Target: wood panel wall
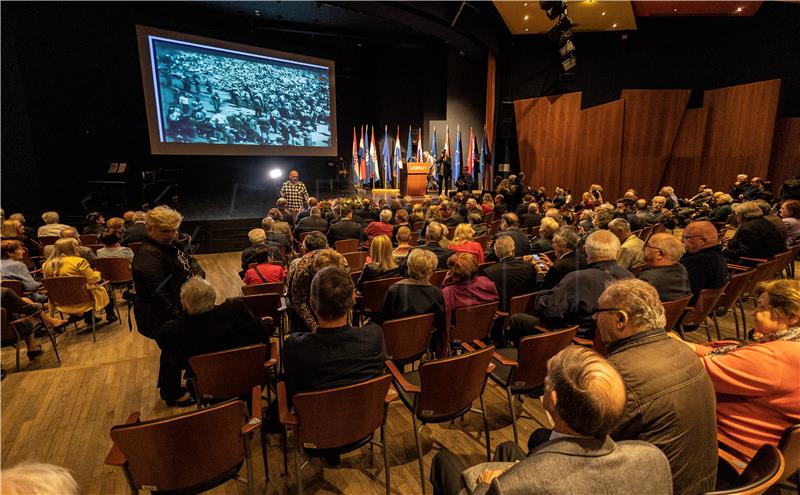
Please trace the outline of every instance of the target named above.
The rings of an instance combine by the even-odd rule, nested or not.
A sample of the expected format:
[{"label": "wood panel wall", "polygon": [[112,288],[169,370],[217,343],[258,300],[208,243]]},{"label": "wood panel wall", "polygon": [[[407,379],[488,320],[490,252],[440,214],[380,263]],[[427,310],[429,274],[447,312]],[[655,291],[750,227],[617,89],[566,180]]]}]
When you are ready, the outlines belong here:
[{"label": "wood panel wall", "polygon": [[609,103],[585,109],[580,112],[579,136],[576,166],[577,174],[572,191],[577,195],[575,201],[579,200],[581,192],[586,191],[592,183],[600,184],[604,188],[603,197],[612,202],[621,196],[619,181],[619,171],[622,149],[622,142],[625,102],[622,99]]},{"label": "wood panel wall", "polygon": [[800,118],[785,118],[778,120],[775,128],[769,172],[767,176],[773,183],[773,192],[777,193],[781,183],[788,178],[800,174]]},{"label": "wood panel wall", "polygon": [[702,167],[702,155],[708,115],[708,108],[694,108],[688,110],[684,113],[672,151],[661,181],[660,185],[671,185],[679,195],[690,197],[703,179],[701,171]]}]

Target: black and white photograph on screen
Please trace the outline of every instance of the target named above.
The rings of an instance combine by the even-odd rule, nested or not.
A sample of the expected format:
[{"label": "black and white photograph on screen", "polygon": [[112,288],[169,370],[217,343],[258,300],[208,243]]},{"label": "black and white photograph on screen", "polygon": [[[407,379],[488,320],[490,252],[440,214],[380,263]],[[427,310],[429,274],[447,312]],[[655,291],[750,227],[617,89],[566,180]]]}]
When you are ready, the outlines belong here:
[{"label": "black and white photograph on screen", "polygon": [[152,45],[158,101],[161,142],[186,143],[324,147],[331,146],[331,115],[329,74],[326,67],[287,61],[163,39],[155,39]]}]

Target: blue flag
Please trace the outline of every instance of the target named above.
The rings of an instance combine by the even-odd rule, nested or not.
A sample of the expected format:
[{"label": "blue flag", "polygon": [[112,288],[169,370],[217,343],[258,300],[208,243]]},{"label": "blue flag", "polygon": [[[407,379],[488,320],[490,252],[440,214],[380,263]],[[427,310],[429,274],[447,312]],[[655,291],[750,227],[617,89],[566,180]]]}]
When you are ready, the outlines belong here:
[{"label": "blue flag", "polygon": [[409,126],[406,155],[406,162],[408,162],[412,161],[413,152],[412,149],[412,145],[411,126]]},{"label": "blue flag", "polygon": [[391,164],[389,148],[388,126],[385,124],[384,146],[383,144],[382,156],[384,175],[384,187],[387,187],[391,181]]},{"label": "blue flag", "polygon": [[479,168],[479,183],[482,185],[484,182],[486,159],[490,152],[486,132],[486,128],[484,125],[484,130],[480,155]]},{"label": "blue flag", "polygon": [[460,175],[461,171],[461,141],[460,124],[457,128],[457,133],[455,150],[454,157],[452,162],[453,182],[457,181]]},{"label": "blue flag", "polygon": [[[436,128],[434,124],[433,131],[431,137],[431,144],[430,153],[433,158],[435,163],[438,156],[437,150],[436,137]],[[438,167],[434,166],[433,173],[434,178],[438,181]]]}]

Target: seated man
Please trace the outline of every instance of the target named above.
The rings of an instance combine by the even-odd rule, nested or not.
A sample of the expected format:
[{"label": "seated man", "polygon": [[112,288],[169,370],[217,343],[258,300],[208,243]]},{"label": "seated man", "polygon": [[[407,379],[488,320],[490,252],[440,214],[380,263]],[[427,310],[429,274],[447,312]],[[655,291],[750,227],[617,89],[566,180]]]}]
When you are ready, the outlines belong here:
[{"label": "seated man", "polygon": [[538,273],[534,265],[514,257],[515,248],[513,239],[509,236],[502,236],[497,239],[494,246],[495,252],[500,259],[497,263],[486,268],[483,273],[495,284],[499,298],[499,311],[508,311],[511,298],[535,291]]},{"label": "seated man", "polygon": [[768,259],[785,250],[785,244],[784,237],[776,226],[764,217],[762,209],[753,201],[736,204],[733,209],[739,226],[735,234],[728,242],[723,254],[732,263],[742,263],[741,257]]},{"label": "seated man", "polygon": [[285,261],[288,259],[288,255],[293,252],[292,239],[283,232],[278,231],[275,227],[276,223],[274,219],[268,216],[262,220],[262,227],[266,235],[265,242],[267,246],[275,248],[279,255],[280,255],[281,249],[285,256],[279,256],[280,260]]},{"label": "seated man", "polygon": [[121,241],[121,245],[126,246],[131,243],[136,242],[143,242],[146,237],[146,213],[143,211],[135,211],[131,217],[132,225],[127,226],[123,237]]},{"label": "seated man", "polygon": [[569,273],[586,267],[586,261],[585,257],[579,248],[580,236],[574,227],[566,226],[561,228],[554,234],[552,244],[556,257],[556,261],[548,268],[541,285],[541,289],[550,289],[554,287]]},{"label": "seated man", "polygon": [[455,455],[443,448],[433,459],[430,478],[436,495],[458,494],[465,490],[471,494],[592,493],[620,493],[630,490],[643,494],[672,494],[669,464],[663,453],[647,442],[632,440],[616,442],[609,437],[609,433],[619,421],[625,408],[625,386],[619,374],[610,363],[592,350],[576,346],[569,346],[547,361],[543,406],[554,422],[554,429],[548,440],[530,451],[526,457],[514,442],[506,442],[497,447],[494,462],[481,464],[467,469]]},{"label": "seated man", "polygon": [[328,224],[321,216],[321,210],[317,205],[309,209],[310,214],[306,217],[298,220],[295,228],[293,234],[295,238],[299,239],[301,234],[313,231],[318,231],[323,233],[326,233],[328,229]]},{"label": "seated man", "polygon": [[361,240],[363,234],[361,224],[352,220],[353,214],[351,208],[345,204],[338,207],[341,219],[337,222],[330,225],[327,235],[329,246],[335,246],[336,241],[351,239]]},{"label": "seated man", "polygon": [[627,270],[644,263],[644,257],[643,252],[644,242],[635,235],[631,233],[631,228],[629,222],[621,218],[617,218],[608,223],[608,229],[618,238],[621,244],[617,261],[619,265]]},{"label": "seated man", "polygon": [[343,270],[334,266],[329,266],[317,272],[311,283],[309,303],[317,319],[316,331],[291,333],[286,339],[284,345],[284,357],[285,381],[290,392],[306,391],[347,385],[373,378],[382,374],[386,357],[382,328],[375,323],[358,328],[348,324],[348,315],[355,302],[355,289],[351,277]]},{"label": "seated man", "polygon": [[[530,254],[531,250],[530,241],[527,234],[519,226],[519,220],[516,214],[512,213],[507,213],[502,216],[502,221],[500,225],[500,231],[495,234],[493,242],[499,237],[505,235],[513,237],[515,247],[515,256],[517,257]],[[492,245],[486,257],[486,261],[497,261],[498,259]]]},{"label": "seated man", "polygon": [[379,221],[373,221],[364,229],[365,247],[369,248],[373,238],[374,238],[380,235],[386,235],[391,241],[393,234],[393,226],[389,223],[392,219],[392,212],[388,209],[380,210]]},{"label": "seated man", "polygon": [[539,296],[536,301],[534,312],[535,316],[523,313],[512,316],[509,332],[510,339],[516,342],[523,336],[538,333],[534,326],[542,324],[552,329],[563,328],[573,325],[579,325],[578,334],[585,338],[593,338],[595,325],[593,318],[592,308],[596,305],[597,299],[609,283],[619,279],[632,278],[632,274],[618,265],[616,261],[619,248],[619,240],[610,231],[598,230],[588,236],[585,245],[587,268],[569,273],[552,289]]},{"label": "seated man", "polygon": [[[425,244],[413,249],[421,249],[433,252],[437,257],[438,262],[436,270],[447,270],[449,258],[454,252],[440,245],[441,241],[444,235],[444,228],[439,222],[431,222],[425,231]],[[406,276],[408,275],[407,262],[405,259],[401,263],[402,273]]]},{"label": "seated man", "polygon": [[713,490],[715,485],[717,461],[717,436],[714,388],[703,366],[687,346],[667,336],[664,330],[665,320],[663,307],[654,288],[648,283],[638,280],[624,280],[612,283],[603,292],[597,302],[595,313],[598,330],[607,346],[609,361],[616,367],[626,385],[628,398],[623,419],[610,435],[615,441],[634,439],[646,441],[660,448],[670,462],[674,493],[695,494]]},{"label": "seated man", "polygon": [[722,247],[719,242],[716,227],[708,221],[696,221],[688,224],[684,230],[681,238],[686,252],[680,259],[680,263],[687,269],[691,291],[694,295],[689,304],[693,304],[701,290],[708,288],[720,288],[728,281],[727,259],[722,255]]},{"label": "seated man", "polygon": [[692,293],[686,268],[679,261],[684,252],[683,246],[676,237],[668,233],[659,233],[650,236],[644,250],[644,258],[648,267],[641,272],[638,278],[648,282],[654,286],[658,292],[661,301],[670,301],[682,298]]},{"label": "seated man", "polygon": [[154,337],[162,352],[158,383],[161,395],[168,406],[185,407],[194,403],[192,398],[185,395],[180,385],[181,370],[190,370],[188,360],[192,356],[260,343],[269,344],[269,338],[265,330],[243,301],[236,299],[230,299],[215,307],[216,293],[214,289],[205,279],[195,276],[186,281],[181,287],[180,294],[181,304],[185,313],[178,318],[164,323]]}]

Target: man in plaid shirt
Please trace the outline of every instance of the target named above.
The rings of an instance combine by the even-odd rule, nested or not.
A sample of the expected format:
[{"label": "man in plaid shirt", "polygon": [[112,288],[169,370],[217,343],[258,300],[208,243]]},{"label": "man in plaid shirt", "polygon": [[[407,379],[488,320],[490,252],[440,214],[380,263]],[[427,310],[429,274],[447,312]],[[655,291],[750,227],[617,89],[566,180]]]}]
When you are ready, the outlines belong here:
[{"label": "man in plaid shirt", "polygon": [[290,211],[295,212],[302,209],[306,203],[309,197],[305,184],[299,180],[299,172],[296,170],[291,170],[289,174],[289,180],[282,185],[280,193],[282,198],[287,199],[287,206]]}]

